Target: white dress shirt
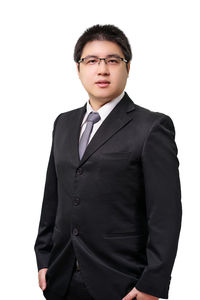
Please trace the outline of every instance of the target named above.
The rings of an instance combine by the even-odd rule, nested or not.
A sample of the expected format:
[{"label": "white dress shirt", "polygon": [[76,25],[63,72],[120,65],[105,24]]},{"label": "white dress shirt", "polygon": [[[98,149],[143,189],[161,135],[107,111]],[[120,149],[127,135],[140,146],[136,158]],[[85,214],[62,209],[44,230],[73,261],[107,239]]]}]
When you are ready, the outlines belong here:
[{"label": "white dress shirt", "polygon": [[[96,123],[93,126],[92,133],[91,131],[90,137],[88,142],[88,144],[96,132],[97,130],[105,119],[113,109],[123,97],[125,93],[124,90],[120,95],[109,102],[106,103],[97,110],[97,111],[99,114],[101,119]],[[95,112],[90,104],[89,99],[87,102],[86,110],[87,109],[81,125],[81,128],[79,140],[80,140],[80,138],[85,129],[87,123],[86,120],[90,112]]]}]

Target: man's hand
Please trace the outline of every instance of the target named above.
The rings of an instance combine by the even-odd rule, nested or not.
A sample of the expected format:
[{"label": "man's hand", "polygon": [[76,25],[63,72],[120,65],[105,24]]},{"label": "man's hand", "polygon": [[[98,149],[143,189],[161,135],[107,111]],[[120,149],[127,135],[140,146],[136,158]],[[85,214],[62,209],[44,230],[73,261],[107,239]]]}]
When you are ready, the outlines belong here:
[{"label": "man's hand", "polygon": [[42,268],[44,269],[40,269],[38,273],[38,279],[40,288],[44,291],[46,288],[46,273],[48,269],[49,268]]},{"label": "man's hand", "polygon": [[124,298],[121,299],[124,300],[133,300],[135,298],[138,300],[159,300],[159,298],[153,296],[142,292],[138,290],[134,287]]}]

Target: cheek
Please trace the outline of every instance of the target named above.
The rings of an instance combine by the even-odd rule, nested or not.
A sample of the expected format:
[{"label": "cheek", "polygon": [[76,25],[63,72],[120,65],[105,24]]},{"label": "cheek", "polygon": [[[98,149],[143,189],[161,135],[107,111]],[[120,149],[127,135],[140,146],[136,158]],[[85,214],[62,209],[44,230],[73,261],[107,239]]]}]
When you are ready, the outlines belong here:
[{"label": "cheek", "polygon": [[124,84],[126,80],[126,78],[125,74],[117,74],[117,77],[116,74],[113,81],[115,85],[119,87],[123,85],[124,85]]},{"label": "cheek", "polygon": [[92,86],[94,84],[94,80],[95,76],[91,73],[89,74],[85,74],[83,77],[83,81],[84,85],[88,86]]}]

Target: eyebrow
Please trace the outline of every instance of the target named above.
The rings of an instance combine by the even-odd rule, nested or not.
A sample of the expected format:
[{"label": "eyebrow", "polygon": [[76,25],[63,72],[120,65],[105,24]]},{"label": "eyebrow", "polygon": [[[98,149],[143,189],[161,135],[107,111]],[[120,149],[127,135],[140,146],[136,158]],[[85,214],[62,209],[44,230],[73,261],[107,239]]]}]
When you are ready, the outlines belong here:
[{"label": "eyebrow", "polygon": [[[113,57],[120,57],[120,55],[118,54],[113,53],[115,54],[110,54],[106,56],[106,58]],[[98,58],[98,56],[94,55],[88,55],[84,58]]]}]

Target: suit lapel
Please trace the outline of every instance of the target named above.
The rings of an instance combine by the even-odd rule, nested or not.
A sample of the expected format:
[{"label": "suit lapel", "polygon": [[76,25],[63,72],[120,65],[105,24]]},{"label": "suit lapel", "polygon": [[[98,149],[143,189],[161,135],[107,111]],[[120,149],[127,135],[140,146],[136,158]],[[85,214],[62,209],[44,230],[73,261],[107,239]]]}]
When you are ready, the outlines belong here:
[{"label": "suit lapel", "polygon": [[130,112],[135,109],[135,105],[133,101],[129,97],[126,91],[124,96],[102,123],[92,138],[87,147],[80,161],[79,154],[79,140],[81,125],[83,119],[86,111],[86,104],[82,107],[80,109],[77,116],[77,122],[75,119],[72,125],[71,132],[74,133],[72,138],[71,149],[73,157],[77,163],[78,167],[85,163],[86,160],[100,147],[119,130],[132,120],[133,116]]},{"label": "suit lapel", "polygon": [[80,161],[79,152],[79,140],[81,128],[82,121],[86,112],[87,103],[85,103],[85,105],[77,110],[76,114],[73,115],[72,118],[71,122],[68,122],[67,127],[68,125],[69,133],[69,137],[68,142],[67,151],[69,151],[73,161],[74,161],[76,166],[79,165]]}]

